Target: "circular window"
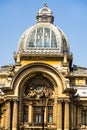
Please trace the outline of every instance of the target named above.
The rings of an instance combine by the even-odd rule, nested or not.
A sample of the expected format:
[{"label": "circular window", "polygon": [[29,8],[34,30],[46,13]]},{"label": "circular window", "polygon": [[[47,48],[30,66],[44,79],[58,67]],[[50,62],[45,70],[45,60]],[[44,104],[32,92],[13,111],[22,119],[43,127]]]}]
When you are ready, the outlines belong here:
[{"label": "circular window", "polygon": [[37,92],[38,92],[42,91],[43,87],[41,85],[37,85],[35,88]]}]

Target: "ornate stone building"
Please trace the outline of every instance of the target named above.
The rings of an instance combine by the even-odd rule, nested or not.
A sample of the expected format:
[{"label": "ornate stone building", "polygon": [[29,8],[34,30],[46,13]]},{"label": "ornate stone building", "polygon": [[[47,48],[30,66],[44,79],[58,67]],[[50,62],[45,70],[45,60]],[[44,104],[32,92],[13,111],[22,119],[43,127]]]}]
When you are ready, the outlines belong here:
[{"label": "ornate stone building", "polygon": [[[54,18],[52,11],[48,8],[46,4],[44,4],[44,7],[40,9],[36,17],[37,23],[26,30],[22,35],[19,41],[17,51],[14,55],[15,63],[14,65],[8,65],[0,67],[0,130],[41,130],[44,122],[44,130],[75,130],[86,129],[87,123],[87,68],[80,67],[76,65],[72,65],[73,57],[72,53],[70,51],[69,44],[66,36],[62,30],[58,27],[53,24]],[[44,116],[44,121],[42,120]]]}]

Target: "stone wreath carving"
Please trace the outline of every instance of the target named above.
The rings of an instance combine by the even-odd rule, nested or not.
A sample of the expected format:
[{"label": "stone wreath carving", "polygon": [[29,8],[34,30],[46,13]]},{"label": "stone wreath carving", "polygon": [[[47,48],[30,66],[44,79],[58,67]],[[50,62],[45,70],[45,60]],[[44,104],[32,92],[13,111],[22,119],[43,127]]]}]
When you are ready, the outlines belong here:
[{"label": "stone wreath carving", "polygon": [[51,83],[49,82],[51,81],[49,81],[41,75],[36,75],[33,79],[29,80],[25,85],[24,92],[24,97],[27,98],[34,98],[39,99],[43,94],[44,92],[46,97],[50,96],[50,98],[53,94],[53,88]]},{"label": "stone wreath carving", "polygon": [[53,93],[52,90],[46,88],[48,87],[41,87],[41,90],[33,89],[33,87],[31,87],[28,92],[26,96],[26,94],[24,94],[24,97],[31,98],[35,98],[39,99],[44,93],[47,98],[52,96]]}]

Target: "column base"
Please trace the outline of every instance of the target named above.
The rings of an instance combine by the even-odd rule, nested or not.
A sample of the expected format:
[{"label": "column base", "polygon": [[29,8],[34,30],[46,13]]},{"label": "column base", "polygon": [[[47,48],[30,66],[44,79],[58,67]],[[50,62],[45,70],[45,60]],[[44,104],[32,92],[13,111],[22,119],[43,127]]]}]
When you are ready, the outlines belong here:
[{"label": "column base", "polygon": [[17,128],[12,128],[12,130],[17,130]]},{"label": "column base", "polygon": [[61,130],[61,128],[56,129],[59,130]]}]

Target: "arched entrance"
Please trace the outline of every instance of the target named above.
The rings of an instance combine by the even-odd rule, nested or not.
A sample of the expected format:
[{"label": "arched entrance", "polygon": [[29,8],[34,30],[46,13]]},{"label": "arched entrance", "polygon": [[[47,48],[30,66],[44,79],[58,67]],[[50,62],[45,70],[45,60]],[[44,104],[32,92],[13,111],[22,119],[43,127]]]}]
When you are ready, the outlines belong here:
[{"label": "arched entrance", "polygon": [[[51,81],[46,77],[45,78],[45,74],[40,72],[36,72],[38,73],[33,74],[30,78],[26,79],[24,83],[22,88],[20,89],[23,89],[19,91],[22,93],[20,93],[19,110],[19,116],[21,124],[25,128],[31,128],[29,129],[40,128],[38,129],[42,128],[43,115],[42,110],[43,104],[44,106],[45,111],[44,114],[44,127],[47,128],[47,124],[53,124],[53,111],[54,103],[53,92],[55,91],[54,88],[54,87]],[[45,95],[45,102],[44,105],[41,99],[42,95],[43,97],[43,92]]]},{"label": "arched entrance", "polygon": [[58,120],[58,108],[59,104],[58,100],[62,100],[60,98],[62,97],[62,93],[65,87],[64,80],[63,76],[54,68],[51,66],[47,64],[39,63],[34,63],[23,67],[18,72],[14,78],[12,84],[12,89],[14,90],[14,94],[18,92],[19,103],[18,106],[18,130],[22,129],[23,127],[25,130],[29,129],[33,129],[32,130],[36,129],[36,128],[40,130],[42,127],[42,107],[43,103],[41,102],[40,98],[44,92],[47,97],[46,96],[46,101],[44,105],[45,106],[44,121],[45,130],[50,129],[56,130],[57,128],[58,127],[60,128],[62,126],[58,126],[58,122],[59,118]]}]

